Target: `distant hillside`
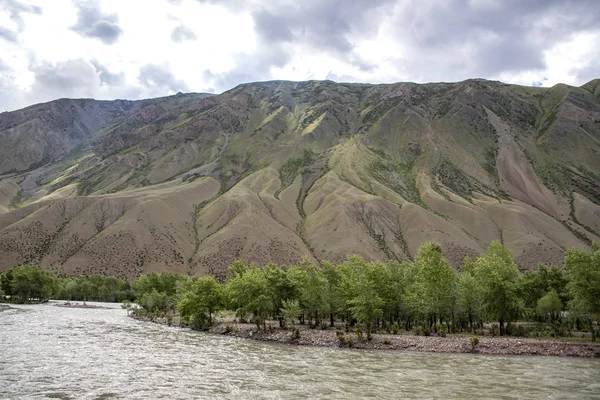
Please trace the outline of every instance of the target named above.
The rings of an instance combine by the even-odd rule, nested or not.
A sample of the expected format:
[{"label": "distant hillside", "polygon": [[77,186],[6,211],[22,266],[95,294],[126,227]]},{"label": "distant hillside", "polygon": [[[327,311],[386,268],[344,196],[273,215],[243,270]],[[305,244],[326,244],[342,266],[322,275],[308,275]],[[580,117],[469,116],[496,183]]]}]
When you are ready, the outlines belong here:
[{"label": "distant hillside", "polygon": [[297,82],[278,81],[244,84],[220,95],[186,94],[140,101],[59,100],[0,115],[0,270],[28,261],[65,274],[100,273],[132,278],[145,272],[166,270],[194,274],[225,275],[227,265],[236,257],[262,264],[272,261],[283,265],[304,258],[337,260],[352,252],[370,259],[410,259],[425,240],[440,242],[448,259],[456,266],[467,256],[476,256],[493,240],[502,240],[522,267],[534,267],[538,262],[561,264],[565,248],[585,249],[600,236],[600,79],[577,88],[561,84],[548,88],[524,87],[483,80],[469,80],[457,83],[366,85],[319,81]]}]

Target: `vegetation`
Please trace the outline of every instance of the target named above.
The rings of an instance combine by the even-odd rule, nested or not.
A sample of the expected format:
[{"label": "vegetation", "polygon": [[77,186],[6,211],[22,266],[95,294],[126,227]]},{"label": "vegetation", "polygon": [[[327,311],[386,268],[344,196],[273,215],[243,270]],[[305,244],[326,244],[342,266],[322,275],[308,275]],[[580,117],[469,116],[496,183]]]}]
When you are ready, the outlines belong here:
[{"label": "vegetation", "polygon": [[[336,328],[340,345],[351,345],[351,338],[345,335],[353,331],[358,341],[371,340],[373,333],[382,330],[396,335],[401,328],[419,334],[444,336],[449,333],[466,332],[480,334],[527,336],[565,336],[575,329],[589,329],[593,341],[600,308],[600,246],[595,244],[590,252],[567,250],[564,270],[541,265],[535,270],[520,273],[509,251],[498,242],[492,242],[484,255],[474,260],[466,258],[459,273],[449,266],[438,244],[430,242],[422,245],[414,262],[369,262],[354,254],[338,265],[327,261],[316,266],[307,260],[288,266],[267,265],[262,268],[236,260],[229,266],[230,278],[220,283],[212,277],[192,277],[166,272],[143,275],[131,283],[112,277],[99,276],[60,278],[48,271],[28,265],[11,268],[0,275],[0,291],[11,301],[24,303],[45,301],[49,298],[75,300],[125,301],[125,308],[134,315],[171,320],[179,313],[182,323],[196,329],[207,329],[213,324],[215,314],[222,310],[232,311],[241,322],[251,321],[260,330],[267,331],[267,320],[278,321],[280,328],[291,329],[293,340],[298,340],[300,335],[297,324],[307,324],[312,328]],[[473,352],[479,343],[475,339],[471,341]],[[129,302],[135,299],[140,307],[132,307]],[[526,326],[515,321],[533,321]]]},{"label": "vegetation", "polygon": [[[358,256],[348,256],[344,263],[336,264],[326,261],[317,266],[305,260],[297,265],[285,266],[267,265],[262,268],[236,260],[229,268],[230,277],[221,284],[211,278],[191,278],[180,275],[178,283],[173,283],[176,275],[166,273],[143,276],[133,283],[136,294],[142,298],[150,293],[165,297],[163,312],[174,312],[176,306],[184,323],[196,329],[206,329],[214,322],[213,314],[220,309],[233,311],[240,322],[253,322],[259,330],[267,331],[267,320],[278,321],[279,327],[292,330],[292,337],[296,337],[297,323],[306,324],[314,329],[336,328],[340,345],[349,345],[348,332],[353,332],[358,340],[371,340],[373,333],[382,330],[396,335],[402,327],[418,334],[444,336],[449,333],[466,332],[481,334],[524,336],[560,336],[586,325],[592,331],[597,317],[600,279],[599,269],[600,249],[589,253],[571,250],[567,253],[566,270],[540,265],[536,270],[520,273],[509,251],[498,242],[492,242],[486,253],[474,261],[467,257],[457,273],[446,261],[438,244],[428,243],[422,244],[415,262],[369,262]],[[165,280],[164,284],[140,285],[149,280]],[[143,308],[138,313],[157,313],[157,308]],[[526,328],[515,321],[531,321]],[[171,288],[161,292],[161,287]]]},{"label": "vegetation", "polygon": [[132,301],[136,298],[129,282],[113,277],[99,275],[85,276],[80,276],[76,278],[60,278],[51,272],[31,265],[22,265],[4,271],[0,276],[0,288],[7,300],[19,303],[43,302],[49,299],[57,299],[87,301],[120,302],[126,300]]}]

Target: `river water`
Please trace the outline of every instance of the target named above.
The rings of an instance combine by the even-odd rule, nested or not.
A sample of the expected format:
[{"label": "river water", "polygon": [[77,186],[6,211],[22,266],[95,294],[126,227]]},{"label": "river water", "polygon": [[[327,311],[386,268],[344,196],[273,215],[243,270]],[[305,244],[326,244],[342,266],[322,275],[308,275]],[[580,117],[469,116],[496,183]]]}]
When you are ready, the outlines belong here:
[{"label": "river water", "polygon": [[246,340],[201,333],[133,320],[116,305],[106,305],[112,309],[87,309],[63,308],[48,304],[25,306],[0,313],[0,398],[107,399],[111,398],[148,399],[162,398],[171,399],[203,398],[212,399],[281,399],[426,398],[458,398],[462,399],[505,398],[567,399],[600,398],[600,360],[570,358],[497,356],[411,353],[299,347]]}]

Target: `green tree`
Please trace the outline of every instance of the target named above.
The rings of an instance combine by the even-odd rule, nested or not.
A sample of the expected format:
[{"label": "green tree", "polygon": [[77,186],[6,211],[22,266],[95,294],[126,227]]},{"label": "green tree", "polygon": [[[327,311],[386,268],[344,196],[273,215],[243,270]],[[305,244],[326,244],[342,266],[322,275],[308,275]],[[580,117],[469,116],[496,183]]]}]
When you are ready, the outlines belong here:
[{"label": "green tree", "polygon": [[559,318],[561,312],[563,308],[563,304],[560,298],[555,290],[552,290],[538,300],[536,309],[537,313],[552,322]]},{"label": "green tree", "polygon": [[414,313],[423,317],[428,317],[430,325],[433,327],[438,318],[449,320],[456,300],[454,271],[443,256],[441,247],[437,244],[432,242],[424,243],[420,248],[418,255],[413,265],[414,278],[406,290],[405,300],[410,306]]},{"label": "green tree", "polygon": [[266,277],[259,268],[253,266],[244,273],[233,277],[227,281],[227,291],[232,305],[237,308],[238,315],[242,316],[251,313],[254,321],[260,330],[262,324],[264,330],[266,330],[266,320],[269,314],[273,312],[274,306],[271,298],[268,294],[268,287]]},{"label": "green tree", "polygon": [[283,301],[282,314],[285,322],[290,324],[292,328],[295,326],[295,322],[296,320],[302,312],[302,309],[297,299],[292,299]]},{"label": "green tree", "polygon": [[304,282],[300,287],[300,293],[301,303],[308,316],[309,322],[311,322],[314,318],[314,327],[320,325],[323,317],[328,315],[329,307],[327,292],[329,284],[327,280],[321,272],[313,265],[304,266],[306,273]]},{"label": "green tree", "polygon": [[520,296],[520,278],[518,269],[509,251],[497,241],[493,241],[489,246],[485,257],[481,257],[476,260],[474,269],[475,271],[474,276],[481,286],[482,294],[484,300],[487,316],[498,321],[500,330],[500,335],[504,335],[504,323],[513,320],[519,316],[523,308],[522,300]]},{"label": "green tree", "polygon": [[569,307],[574,312],[584,317],[588,324],[592,337],[592,342],[596,339],[593,321],[597,318],[600,311],[600,247],[596,241],[590,252],[584,252],[573,249],[567,250],[565,261],[565,268],[569,280],[567,288],[572,297]]},{"label": "green tree", "polygon": [[536,309],[538,300],[552,290],[556,292],[563,304],[567,304],[570,299],[569,294],[566,288],[567,284],[567,278],[565,272],[555,266],[547,266],[540,263],[537,268],[533,270],[529,270],[524,272],[522,279],[523,298],[525,307],[529,309]]},{"label": "green tree", "polygon": [[458,290],[458,303],[460,312],[466,316],[471,332],[473,329],[473,323],[477,322],[481,325],[483,324],[485,308],[484,294],[480,284],[473,274],[474,270],[472,268],[473,273],[469,272],[464,272],[458,276],[457,282]]},{"label": "green tree", "polygon": [[377,292],[374,282],[368,277],[366,273],[363,273],[358,275],[353,283],[355,287],[355,295],[349,302],[351,314],[359,323],[364,325],[367,335],[368,340],[371,340],[372,327],[375,320],[382,317],[383,313],[382,309],[383,301]]},{"label": "green tree", "polygon": [[212,277],[203,277],[196,280],[192,286],[192,291],[185,293],[176,306],[182,318],[191,321],[193,327],[197,328],[201,328],[212,325],[212,317],[214,313],[222,308],[224,303],[224,294],[222,286]]}]

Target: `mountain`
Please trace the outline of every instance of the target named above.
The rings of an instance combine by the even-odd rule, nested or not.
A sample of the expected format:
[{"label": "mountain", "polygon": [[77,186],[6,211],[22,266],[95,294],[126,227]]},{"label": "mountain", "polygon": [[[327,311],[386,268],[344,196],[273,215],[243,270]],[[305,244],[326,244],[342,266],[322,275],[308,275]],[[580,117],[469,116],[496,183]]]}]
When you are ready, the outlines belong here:
[{"label": "mountain", "polygon": [[412,259],[422,243],[431,239],[441,244],[448,259],[455,267],[467,256],[478,256],[493,239],[503,241],[523,268],[535,267],[539,262],[561,264],[567,248],[585,249],[600,236],[600,79],[576,88],[562,84],[549,88],[525,87],[478,79],[455,83],[342,84],[329,81],[288,82],[278,81],[244,84],[220,95],[188,94],[138,101],[59,100],[0,115],[0,271],[20,263],[34,263],[64,274],[101,273],[130,278],[154,270],[223,276],[234,257],[263,264],[269,262],[288,264],[304,258],[339,260],[352,252],[370,259]]}]

